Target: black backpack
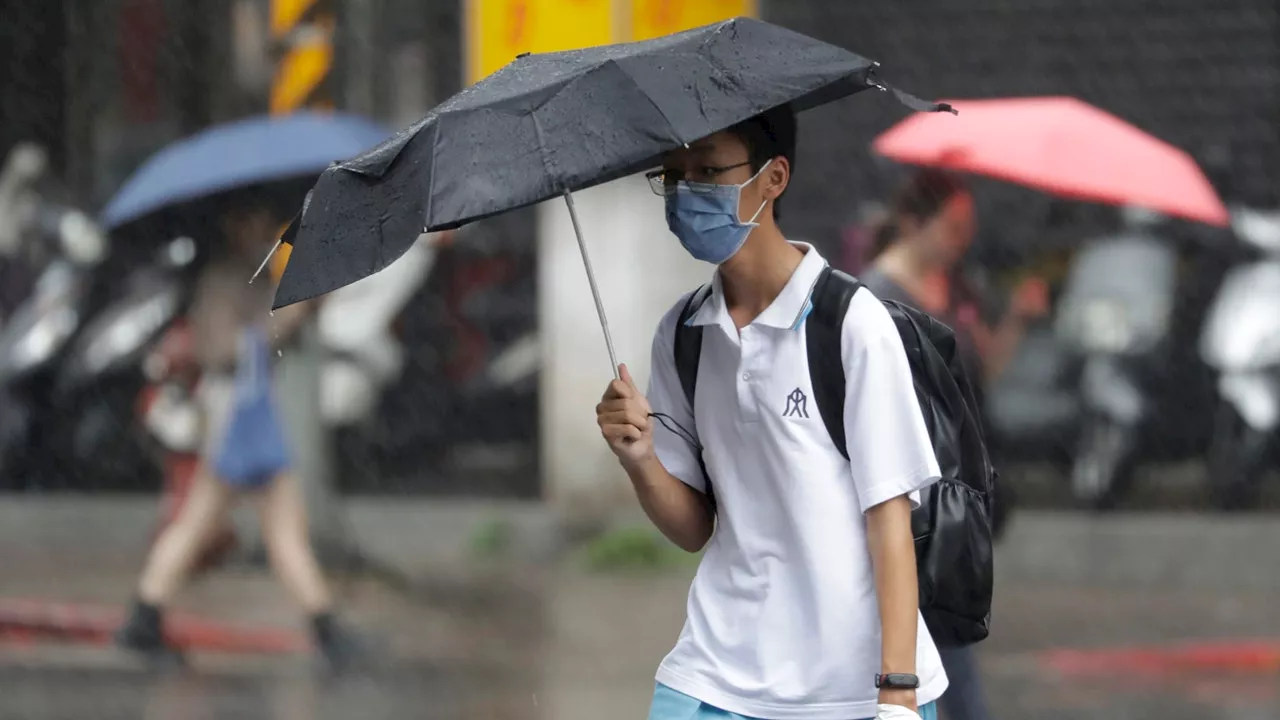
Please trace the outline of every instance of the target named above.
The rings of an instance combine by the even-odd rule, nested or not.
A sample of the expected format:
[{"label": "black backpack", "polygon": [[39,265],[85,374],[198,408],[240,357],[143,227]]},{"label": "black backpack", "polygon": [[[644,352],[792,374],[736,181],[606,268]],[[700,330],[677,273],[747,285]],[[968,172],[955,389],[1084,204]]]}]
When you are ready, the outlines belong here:
[{"label": "black backpack", "polygon": [[[935,642],[942,646],[960,646],[978,642],[988,636],[993,585],[992,505],[997,474],[990,463],[972,387],[961,360],[953,330],[926,314],[895,301],[883,301],[898,329],[912,370],[916,393],[941,471],[941,480],[922,491],[921,504],[911,515],[917,557],[920,611]],[[827,266],[813,287],[812,311],[806,320],[806,347],[814,397],[824,423],[836,447],[847,458],[843,414],[845,379],[841,353],[841,328],[852,297],[863,286],[855,278]],[[675,365],[685,394],[692,409],[701,349],[702,327],[685,324],[709,294],[704,287],[691,295],[677,321],[674,345]],[[715,508],[711,480],[703,464],[709,498]]]}]

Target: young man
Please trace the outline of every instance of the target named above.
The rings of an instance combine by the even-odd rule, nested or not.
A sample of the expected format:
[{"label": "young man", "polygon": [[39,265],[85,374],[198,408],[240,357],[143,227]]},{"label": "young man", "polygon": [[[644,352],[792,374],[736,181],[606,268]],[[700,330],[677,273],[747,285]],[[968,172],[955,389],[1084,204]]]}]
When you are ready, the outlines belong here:
[{"label": "young man", "polygon": [[[865,289],[855,295],[843,324],[842,353],[847,382],[845,410],[849,462],[834,447],[811,396],[804,330],[812,287],[826,263],[813,247],[787,241],[776,224],[777,203],[787,187],[794,161],[795,119],[789,107],[765,113],[664,156],[663,169],[650,174],[655,191],[665,195],[669,227],[693,257],[718,265],[709,295],[687,321],[704,327],[694,410],[684,395],[673,359],[675,325],[690,296],[683,297],[661,321],[653,342],[652,377],[646,398],[623,365],[596,410],[602,434],[625,467],[647,516],[669,539],[690,553],[707,548],[690,591],[685,629],[659,669],[649,720],[699,719],[828,720],[934,717],[933,703],[948,686],[937,652],[920,616],[910,513],[921,489],[935,481],[940,473],[913,389],[911,372],[896,328],[882,304]],[[699,460],[699,447],[714,489],[714,511]],[[881,675],[895,674],[886,685],[876,682]]]}]

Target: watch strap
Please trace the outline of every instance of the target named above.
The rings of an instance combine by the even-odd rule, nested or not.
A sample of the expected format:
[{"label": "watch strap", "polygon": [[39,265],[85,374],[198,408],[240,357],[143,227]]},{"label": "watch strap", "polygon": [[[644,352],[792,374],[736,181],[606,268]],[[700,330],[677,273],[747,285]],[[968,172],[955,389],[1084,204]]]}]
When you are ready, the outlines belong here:
[{"label": "watch strap", "polygon": [[876,687],[880,689],[918,689],[920,683],[917,675],[909,673],[876,674]]}]

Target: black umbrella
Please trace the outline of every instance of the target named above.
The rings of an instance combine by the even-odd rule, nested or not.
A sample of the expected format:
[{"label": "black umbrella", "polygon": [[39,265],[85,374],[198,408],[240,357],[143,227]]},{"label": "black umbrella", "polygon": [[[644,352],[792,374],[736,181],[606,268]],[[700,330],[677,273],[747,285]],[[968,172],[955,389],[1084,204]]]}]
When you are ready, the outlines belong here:
[{"label": "black umbrella", "polygon": [[[274,301],[277,308],[331,291],[381,270],[402,255],[422,232],[442,230],[563,195],[568,205],[615,372],[617,364],[605,316],[570,193],[656,166],[661,154],[787,102],[801,111],[871,87],[891,90],[872,76],[878,64],[841,48],[762,21],[739,18],[658,38],[557,53],[524,55],[435,108],[425,118],[373,150],[325,170],[283,239],[294,247]],[[925,103],[893,89],[899,99],[916,110],[949,110],[948,106]]]}]

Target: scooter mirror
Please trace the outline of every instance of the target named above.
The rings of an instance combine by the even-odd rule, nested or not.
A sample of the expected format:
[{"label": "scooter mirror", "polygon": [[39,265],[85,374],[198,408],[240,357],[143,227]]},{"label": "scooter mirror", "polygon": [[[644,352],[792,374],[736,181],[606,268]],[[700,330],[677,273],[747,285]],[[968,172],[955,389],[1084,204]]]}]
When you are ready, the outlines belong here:
[{"label": "scooter mirror", "polygon": [[1242,206],[1232,208],[1232,228],[1241,241],[1265,252],[1272,253],[1280,252],[1280,210],[1259,210]]},{"label": "scooter mirror", "polygon": [[38,197],[29,187],[42,177],[47,166],[47,155],[41,146],[28,142],[20,142],[8,153],[0,167],[0,254],[13,255],[19,249],[21,238],[29,223],[34,219],[39,206]]},{"label": "scooter mirror", "polygon": [[84,213],[74,210],[69,210],[60,213],[57,220],[57,233],[64,253],[76,263],[90,266],[98,264],[107,255],[107,239],[94,222]]}]

